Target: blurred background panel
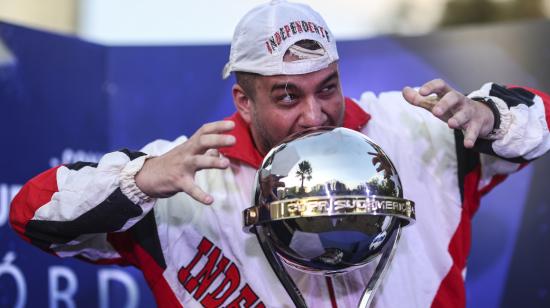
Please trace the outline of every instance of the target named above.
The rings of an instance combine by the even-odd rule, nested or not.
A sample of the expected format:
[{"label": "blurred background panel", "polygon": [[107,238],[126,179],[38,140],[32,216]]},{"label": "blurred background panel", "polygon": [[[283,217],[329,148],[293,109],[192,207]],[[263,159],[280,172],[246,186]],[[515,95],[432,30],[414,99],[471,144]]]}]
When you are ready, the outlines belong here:
[{"label": "blurred background panel", "polygon": [[[185,0],[43,0],[39,1],[27,0],[0,0],[0,19],[6,21],[58,32],[75,34],[79,37],[101,43],[112,44],[148,45],[153,44],[202,44],[225,43],[230,41],[234,27],[241,16],[253,6],[265,2],[261,0],[238,0],[234,1],[216,0],[201,1]],[[307,3],[322,14],[338,39],[358,39],[384,34],[395,34],[412,35],[425,34],[437,29],[465,24],[476,24],[547,18],[550,16],[550,0],[349,0],[332,1],[327,0],[301,1]]]},{"label": "blurred background panel", "polygon": [[73,0],[46,0],[42,1],[24,0],[0,0],[0,20],[38,28],[48,30],[64,33],[77,33],[78,19],[78,9],[80,2]]}]

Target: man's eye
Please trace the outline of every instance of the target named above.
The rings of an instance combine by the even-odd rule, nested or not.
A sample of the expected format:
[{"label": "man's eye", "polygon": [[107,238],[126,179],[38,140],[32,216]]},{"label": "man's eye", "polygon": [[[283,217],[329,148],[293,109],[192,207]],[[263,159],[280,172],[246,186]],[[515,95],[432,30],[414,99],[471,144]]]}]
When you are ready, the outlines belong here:
[{"label": "man's eye", "polygon": [[321,92],[324,93],[329,92],[335,89],[335,85],[329,85],[321,89]]},{"label": "man's eye", "polygon": [[288,94],[281,96],[279,99],[282,103],[289,104],[294,102],[296,98],[294,95],[290,94]]}]

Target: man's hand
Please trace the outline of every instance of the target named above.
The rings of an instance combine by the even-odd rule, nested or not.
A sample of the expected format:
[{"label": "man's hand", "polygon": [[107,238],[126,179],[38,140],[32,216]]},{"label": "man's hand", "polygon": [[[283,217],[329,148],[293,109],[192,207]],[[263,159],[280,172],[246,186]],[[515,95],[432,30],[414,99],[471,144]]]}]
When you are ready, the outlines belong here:
[{"label": "man's hand", "polygon": [[185,192],[198,201],[205,204],[211,204],[213,201],[213,197],[202,190],[195,182],[195,173],[200,170],[209,168],[224,169],[229,166],[229,160],[226,158],[220,158],[217,148],[235,145],[236,140],[232,135],[222,134],[234,129],[234,122],[230,121],[219,121],[203,125],[195,134],[185,142],[161,156],[152,158],[145,161],[142,169],[136,174],[135,179],[137,186],[146,194],[154,198],[162,198],[169,197],[179,192]]},{"label": "man's hand", "polygon": [[386,158],[382,153],[372,152],[368,152],[366,153],[373,156],[372,161],[372,163],[375,167],[378,163],[379,165],[376,169],[377,172],[384,172],[384,178],[388,180],[390,180],[393,175],[393,171],[391,163]]},{"label": "man's hand", "polygon": [[[435,79],[423,85],[418,92],[409,87],[405,87],[402,92],[405,99],[413,105],[422,107],[429,111],[435,116],[447,123],[450,128],[455,129],[460,129],[464,131],[464,146],[471,149],[478,137],[485,137],[492,131],[494,123],[494,116],[489,107],[479,102],[474,101],[450,87],[447,83],[440,79]],[[431,96],[428,96],[432,94],[437,95],[437,99]]]}]

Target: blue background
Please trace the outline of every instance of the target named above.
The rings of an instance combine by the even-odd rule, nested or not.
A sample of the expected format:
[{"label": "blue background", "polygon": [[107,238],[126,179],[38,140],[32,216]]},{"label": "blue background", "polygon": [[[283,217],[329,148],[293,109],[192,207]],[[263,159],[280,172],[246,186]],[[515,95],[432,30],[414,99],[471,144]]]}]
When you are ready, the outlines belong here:
[{"label": "blue background", "polygon": [[[136,149],[157,138],[173,139],[182,134],[190,135],[205,122],[217,120],[235,112],[229,93],[234,80],[221,80],[221,70],[228,57],[229,45],[207,46],[110,47],[0,22],[0,41],[11,53],[10,61],[0,61],[0,253],[0,307],[11,307],[16,303],[17,290],[13,277],[4,273],[6,253],[15,252],[16,259],[12,263],[24,276],[27,288],[27,307],[43,307],[49,302],[48,269],[55,265],[67,266],[77,275],[78,287],[74,300],[78,307],[98,307],[98,267],[74,260],[63,260],[43,253],[19,239],[3,218],[13,191],[30,178],[53,164],[85,159],[92,160],[105,152],[124,147]],[[339,43],[341,78],[345,95],[357,98],[366,90],[377,92],[401,89],[405,85],[418,86],[433,78],[443,78],[464,92],[475,90],[487,81],[525,85],[550,92],[550,42],[550,22],[537,21],[478,28],[460,28],[418,37],[385,37],[356,41],[345,41]],[[510,178],[486,197],[474,220],[472,249],[467,275],[468,307],[494,307],[505,306],[550,307],[550,269],[548,264],[550,235],[550,199],[546,193],[550,160],[544,157]],[[139,283],[139,307],[152,307],[154,303],[140,273],[132,269],[124,269]],[[111,283],[109,306],[118,307],[126,302],[125,290],[120,284]]]}]

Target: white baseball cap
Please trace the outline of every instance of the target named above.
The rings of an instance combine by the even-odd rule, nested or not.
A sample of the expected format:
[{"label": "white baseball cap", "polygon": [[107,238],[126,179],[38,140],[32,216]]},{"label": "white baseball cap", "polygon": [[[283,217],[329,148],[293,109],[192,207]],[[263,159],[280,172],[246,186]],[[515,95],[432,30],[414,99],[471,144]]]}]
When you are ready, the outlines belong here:
[{"label": "white baseball cap", "polygon": [[[233,72],[238,71],[254,73],[266,76],[279,75],[293,75],[314,72],[325,68],[339,58],[335,39],[322,17],[310,7],[304,4],[293,3],[282,0],[274,0],[268,3],[258,6],[247,13],[236,26],[231,46],[229,61],[224,67],[222,75],[225,80]],[[322,47],[321,52],[312,57],[307,56],[308,51],[300,50],[296,51],[300,59],[293,61],[282,61],[286,51],[297,42],[303,40],[311,40],[316,42]]]}]

